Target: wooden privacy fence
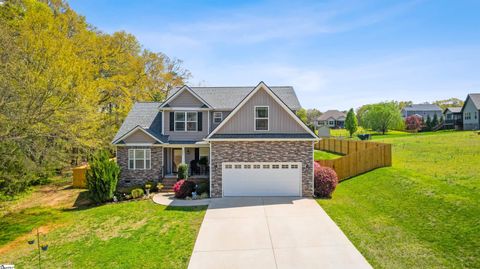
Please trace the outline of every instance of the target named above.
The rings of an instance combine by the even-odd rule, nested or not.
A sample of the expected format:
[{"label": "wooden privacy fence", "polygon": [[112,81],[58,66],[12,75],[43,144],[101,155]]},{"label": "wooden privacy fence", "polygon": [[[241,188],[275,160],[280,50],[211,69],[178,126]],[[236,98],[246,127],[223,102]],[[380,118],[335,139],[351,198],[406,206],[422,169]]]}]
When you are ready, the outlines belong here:
[{"label": "wooden privacy fence", "polygon": [[88,165],[84,165],[82,166],[76,167],[72,169],[72,176],[73,180],[72,182],[72,186],[76,188],[86,188],[86,174],[88,167]]},{"label": "wooden privacy fence", "polygon": [[321,160],[317,161],[320,165],[332,168],[336,171],[339,181],[367,172],[377,168],[391,166],[392,164],[391,144],[362,141],[345,140],[329,139],[324,139],[315,144],[315,149],[325,151],[343,154],[346,156],[331,160]]}]

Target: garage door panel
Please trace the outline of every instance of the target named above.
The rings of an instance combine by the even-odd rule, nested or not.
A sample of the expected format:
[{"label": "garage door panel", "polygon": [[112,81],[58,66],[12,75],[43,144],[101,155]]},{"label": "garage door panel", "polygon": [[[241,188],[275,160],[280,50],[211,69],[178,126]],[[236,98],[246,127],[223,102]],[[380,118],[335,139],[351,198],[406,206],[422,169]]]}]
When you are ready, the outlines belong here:
[{"label": "garage door panel", "polygon": [[224,163],[222,167],[222,176],[224,196],[300,196],[301,176],[301,163]]}]

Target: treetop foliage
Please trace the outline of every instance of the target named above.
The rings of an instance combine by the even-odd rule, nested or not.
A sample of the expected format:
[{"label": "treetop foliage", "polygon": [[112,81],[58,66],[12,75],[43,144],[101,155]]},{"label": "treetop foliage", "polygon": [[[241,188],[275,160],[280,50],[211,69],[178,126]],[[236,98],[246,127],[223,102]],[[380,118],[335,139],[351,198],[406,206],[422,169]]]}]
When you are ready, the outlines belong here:
[{"label": "treetop foliage", "polygon": [[0,8],[0,152],[7,151],[12,153],[8,156],[0,154],[0,184],[7,185],[15,182],[27,182],[50,175],[69,165],[85,160],[88,153],[95,149],[108,147],[112,138],[135,101],[162,101],[172,88],[183,85],[190,76],[189,70],[183,69],[181,60],[171,59],[163,53],[158,53],[143,49],[135,37],[125,32],[118,32],[111,34],[102,33],[74,11],[64,1],[6,0]]}]

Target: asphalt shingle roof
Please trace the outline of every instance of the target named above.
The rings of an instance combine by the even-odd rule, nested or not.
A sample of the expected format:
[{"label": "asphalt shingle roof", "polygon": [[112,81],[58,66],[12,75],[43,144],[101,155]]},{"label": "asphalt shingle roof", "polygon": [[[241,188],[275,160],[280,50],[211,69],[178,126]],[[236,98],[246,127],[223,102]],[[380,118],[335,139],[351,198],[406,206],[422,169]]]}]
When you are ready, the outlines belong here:
[{"label": "asphalt shingle roof", "polygon": [[407,106],[403,108],[406,111],[442,111],[442,110],[439,106],[432,104],[412,104],[414,105]]},{"label": "asphalt shingle roof", "polygon": [[319,121],[324,121],[330,119],[328,118],[333,118],[336,120],[342,117],[346,117],[346,114],[343,112],[336,110],[328,110],[319,117],[316,119]]},{"label": "asphalt shingle roof", "polygon": [[166,142],[168,137],[161,135],[161,131],[162,119],[161,114],[158,109],[161,103],[157,102],[136,102],[125,119],[118,131],[112,142],[116,141],[119,138],[130,131],[137,126],[144,128],[148,133],[154,136],[162,142]]},{"label": "asphalt shingle roof", "polygon": [[469,94],[469,96],[474,104],[476,108],[480,110],[480,93],[475,93],[473,94]]},{"label": "asphalt shingle roof", "polygon": [[[246,86],[244,87],[190,87],[190,89],[196,93],[215,109],[218,110],[233,110],[256,86]],[[301,106],[294,90],[292,86],[273,86],[269,88],[292,110],[297,110],[301,108]],[[169,96],[172,95],[181,88],[175,88],[170,92]]]},{"label": "asphalt shingle roof", "polygon": [[462,107],[448,107],[447,109],[453,113],[461,113]]}]

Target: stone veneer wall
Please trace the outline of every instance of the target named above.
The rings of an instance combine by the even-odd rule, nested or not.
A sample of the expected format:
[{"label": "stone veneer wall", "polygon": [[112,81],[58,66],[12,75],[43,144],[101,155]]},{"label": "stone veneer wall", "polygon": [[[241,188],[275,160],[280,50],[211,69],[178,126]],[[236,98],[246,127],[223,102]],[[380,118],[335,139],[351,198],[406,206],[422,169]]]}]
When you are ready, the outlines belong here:
[{"label": "stone veneer wall", "polygon": [[[135,146],[137,147],[117,146],[117,162],[121,169],[120,177],[118,185],[122,187],[139,186],[144,185],[148,181],[152,181],[157,182],[161,180],[163,172],[163,147],[156,146],[154,147],[143,147]],[[151,149],[151,169],[147,170],[128,170],[128,149],[134,149]]]},{"label": "stone veneer wall", "polygon": [[220,141],[216,142],[211,142],[211,197],[222,197],[222,162],[302,162],[302,196],[313,196],[313,141],[266,141],[239,141],[233,142]]}]

